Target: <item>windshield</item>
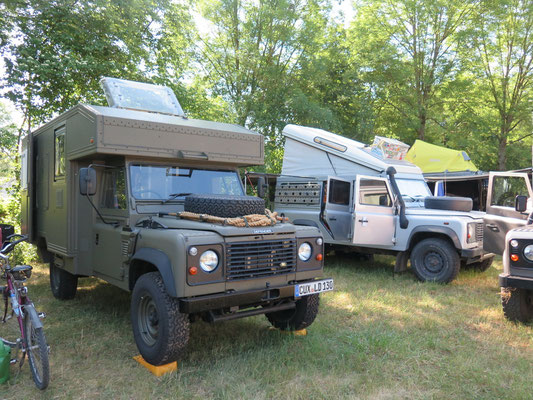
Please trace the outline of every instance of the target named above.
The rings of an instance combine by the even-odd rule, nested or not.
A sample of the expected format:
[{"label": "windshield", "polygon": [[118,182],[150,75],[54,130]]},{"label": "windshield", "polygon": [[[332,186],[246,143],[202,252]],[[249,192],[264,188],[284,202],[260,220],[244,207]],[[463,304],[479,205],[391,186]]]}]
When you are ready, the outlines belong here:
[{"label": "windshield", "polygon": [[424,180],[402,179],[396,179],[397,184],[404,201],[415,201],[422,200],[424,197],[431,196],[431,193],[428,187],[426,182]]},{"label": "windshield", "polygon": [[244,195],[243,189],[237,172],[229,170],[211,170],[179,167],[175,166],[131,165],[130,170],[131,193],[135,199],[154,200],[171,200],[175,197],[177,201],[182,197],[191,194],[211,194]]}]

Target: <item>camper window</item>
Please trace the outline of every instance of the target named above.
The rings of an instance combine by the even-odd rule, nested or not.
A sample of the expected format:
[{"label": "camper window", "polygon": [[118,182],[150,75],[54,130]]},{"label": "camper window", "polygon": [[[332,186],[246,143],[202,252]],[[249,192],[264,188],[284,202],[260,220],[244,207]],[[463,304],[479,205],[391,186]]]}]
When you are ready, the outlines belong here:
[{"label": "camper window", "polygon": [[54,134],[54,138],[55,146],[54,144],[55,158],[55,178],[64,177],[65,173],[65,125],[55,130]]},{"label": "camper window", "polygon": [[363,205],[381,206],[390,207],[392,204],[386,185],[384,181],[380,180],[361,179],[359,185],[359,203]]},{"label": "camper window", "polygon": [[343,205],[350,205],[350,183],[348,182],[331,179],[329,187],[329,203]]},{"label": "camper window", "polygon": [[125,170],[123,166],[119,168],[105,170],[103,174],[103,190],[101,202],[101,207],[110,209],[125,210],[127,209],[127,202],[125,178]]}]

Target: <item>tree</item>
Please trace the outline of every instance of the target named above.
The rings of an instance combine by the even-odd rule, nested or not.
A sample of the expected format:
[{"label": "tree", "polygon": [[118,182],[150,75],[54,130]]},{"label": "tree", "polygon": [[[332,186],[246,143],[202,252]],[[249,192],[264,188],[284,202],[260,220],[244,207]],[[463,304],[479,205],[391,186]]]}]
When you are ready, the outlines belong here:
[{"label": "tree", "polygon": [[16,0],[4,9],[13,27],[2,47],[7,73],[2,85],[8,89],[6,95],[24,114],[25,122],[28,128],[49,118],[52,114],[64,111],[81,101],[103,102],[103,96],[98,83],[103,76],[109,76],[138,79],[151,73],[147,69],[153,65],[153,49],[157,47],[157,27],[167,7],[167,1],[137,0],[54,0]]},{"label": "tree", "polygon": [[470,17],[476,6],[476,0],[465,1],[453,0],[379,0],[364,2],[350,31],[350,39],[354,56],[362,70],[373,96],[383,102],[377,117],[380,128],[386,130],[385,134],[398,134],[412,141],[416,138],[424,140],[428,133],[428,124],[433,121],[438,127],[441,105],[438,92],[450,81],[454,79],[457,63],[454,35],[461,29],[466,19]]},{"label": "tree", "polygon": [[487,113],[485,120],[491,122],[490,132],[497,140],[498,163],[497,167],[501,170],[506,169],[510,145],[527,139],[528,154],[533,125],[531,121],[533,110],[533,2],[526,0],[485,0],[472,21],[471,28],[465,41],[467,45],[463,53],[468,61],[473,78],[485,93],[482,104],[489,107],[491,112]]},{"label": "tree", "polygon": [[306,1],[300,0],[251,1],[241,0],[222,0],[202,3],[200,9],[210,32],[199,34],[198,62],[212,86],[214,94],[219,95],[231,105],[238,124],[261,130],[273,140],[281,126],[285,123],[296,75],[303,61],[319,48],[327,22],[326,16],[329,5],[321,0]]}]

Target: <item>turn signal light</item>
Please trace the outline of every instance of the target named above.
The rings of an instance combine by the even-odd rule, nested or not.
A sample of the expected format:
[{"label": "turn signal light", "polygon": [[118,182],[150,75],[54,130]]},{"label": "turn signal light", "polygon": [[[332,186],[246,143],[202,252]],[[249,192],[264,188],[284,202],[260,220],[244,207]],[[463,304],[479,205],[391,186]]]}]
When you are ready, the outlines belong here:
[{"label": "turn signal light", "polygon": [[196,275],[198,271],[197,267],[193,266],[189,268],[189,274],[192,275]]},{"label": "turn signal light", "polygon": [[510,257],[513,262],[515,262],[519,260],[519,256],[515,254],[512,254]]},{"label": "turn signal light", "polygon": [[323,255],[320,253],[316,255],[316,260],[318,261],[322,261],[323,259]]}]

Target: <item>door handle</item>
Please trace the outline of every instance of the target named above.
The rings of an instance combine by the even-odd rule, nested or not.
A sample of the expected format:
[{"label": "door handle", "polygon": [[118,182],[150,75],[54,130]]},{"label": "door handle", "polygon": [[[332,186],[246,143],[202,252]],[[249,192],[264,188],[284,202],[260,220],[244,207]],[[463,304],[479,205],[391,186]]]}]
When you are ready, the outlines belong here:
[{"label": "door handle", "polygon": [[365,217],[362,217],[364,218],[358,220],[358,222],[365,223],[369,222],[367,221],[369,220]]},{"label": "door handle", "polygon": [[490,230],[494,232],[498,232],[500,231],[498,226],[495,224],[486,224],[486,227],[490,229]]},{"label": "door handle", "polygon": [[331,221],[335,221],[338,220],[334,217],[330,217],[329,220]]}]

